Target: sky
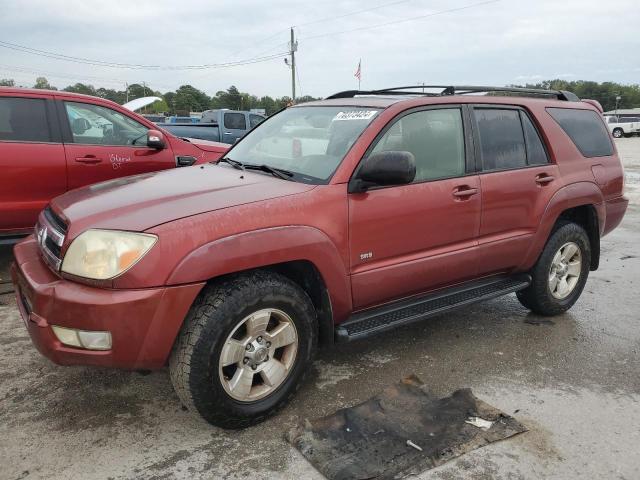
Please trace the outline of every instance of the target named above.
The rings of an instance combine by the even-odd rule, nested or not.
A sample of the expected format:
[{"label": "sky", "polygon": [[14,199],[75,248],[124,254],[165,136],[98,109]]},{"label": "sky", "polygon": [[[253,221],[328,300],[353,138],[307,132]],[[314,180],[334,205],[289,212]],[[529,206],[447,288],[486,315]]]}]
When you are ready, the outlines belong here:
[{"label": "sky", "polygon": [[32,86],[37,76],[44,76],[57,88],[78,82],[124,90],[124,83],[145,83],[155,90],[168,91],[188,83],[211,95],[232,85],[252,94],[278,96],[291,95],[291,72],[282,57],[240,66],[191,70],[164,69],[189,65],[217,64],[249,60],[287,52],[291,25],[299,42],[296,57],[298,69],[297,95],[325,96],[338,91],[357,88],[359,82],[353,75],[361,58],[362,66],[362,90],[423,83],[499,85],[533,83],[546,79],[612,81],[629,84],[640,84],[640,4],[638,0],[379,0],[366,1],[304,0],[154,0],[100,0],[0,0],[0,41],[49,52],[104,62],[162,66],[162,70],[113,68],[59,60],[0,47],[0,78],[14,78],[19,85]]}]

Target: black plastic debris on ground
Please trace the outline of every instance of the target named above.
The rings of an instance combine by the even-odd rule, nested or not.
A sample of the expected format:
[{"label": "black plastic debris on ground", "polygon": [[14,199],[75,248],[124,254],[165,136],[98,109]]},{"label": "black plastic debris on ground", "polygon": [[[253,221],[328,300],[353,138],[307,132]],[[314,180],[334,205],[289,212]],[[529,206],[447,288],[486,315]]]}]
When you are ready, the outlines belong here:
[{"label": "black plastic debris on ground", "polygon": [[317,470],[330,480],[398,479],[433,468],[465,453],[491,443],[523,432],[527,429],[513,418],[476,398],[469,389],[458,390],[448,397],[439,399],[427,392],[422,382],[416,376],[410,376],[360,405],[340,410],[330,416],[306,422],[287,433],[287,440],[298,449]]}]

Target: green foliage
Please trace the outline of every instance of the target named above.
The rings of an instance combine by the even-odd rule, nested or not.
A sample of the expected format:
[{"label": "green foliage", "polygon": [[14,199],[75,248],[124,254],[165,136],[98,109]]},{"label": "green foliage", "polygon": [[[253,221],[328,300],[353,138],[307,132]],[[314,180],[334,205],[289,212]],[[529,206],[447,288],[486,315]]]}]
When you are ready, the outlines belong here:
[{"label": "green foliage", "polygon": [[9,87],[14,87],[15,85],[15,83],[13,79],[0,79],[0,86]]},{"label": "green foliage", "polygon": [[582,99],[593,99],[598,101],[603,107],[604,111],[614,110],[616,106],[616,96],[622,97],[618,103],[618,108],[635,108],[640,107],[640,85],[624,85],[613,82],[605,82],[601,83],[581,80],[576,81],[556,80],[548,80],[535,84],[527,84],[526,87],[531,88],[540,88],[562,90],[567,90],[572,92]]},{"label": "green foliage", "polygon": [[97,96],[96,89],[92,85],[88,85],[81,83],[77,83],[67,87],[62,90],[69,92],[84,94],[88,95]]},{"label": "green foliage", "polygon": [[[64,91],[95,96],[113,101],[119,104],[123,104],[134,99],[149,96],[159,96],[163,99],[144,108],[144,113],[176,113],[187,114],[192,111],[203,111],[209,109],[225,109],[240,110],[265,109],[268,116],[291,104],[291,98],[287,96],[279,97],[264,96],[260,97],[241,91],[235,86],[231,86],[225,90],[218,91],[213,97],[209,97],[206,93],[190,85],[182,85],[177,90],[163,93],[153,90],[144,83],[135,83],[128,85],[128,89],[119,90],[102,87],[97,88],[92,85],[79,82],[65,87]],[[55,89],[45,77],[38,77],[33,88],[46,89]],[[0,79],[0,86],[14,86],[15,82],[11,79]],[[304,96],[297,99],[297,103],[312,101],[317,99],[310,96]]]},{"label": "green foliage", "polygon": [[33,88],[38,89],[58,90],[57,89],[57,88],[50,85],[49,81],[44,77],[37,77],[36,80],[35,84]]}]

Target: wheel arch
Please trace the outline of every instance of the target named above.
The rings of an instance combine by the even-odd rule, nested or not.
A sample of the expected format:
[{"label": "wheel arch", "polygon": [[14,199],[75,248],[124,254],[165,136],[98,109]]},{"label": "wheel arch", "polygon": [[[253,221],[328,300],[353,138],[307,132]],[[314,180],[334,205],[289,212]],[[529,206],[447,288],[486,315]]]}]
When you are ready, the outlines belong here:
[{"label": "wheel arch", "polygon": [[568,219],[577,223],[585,229],[589,237],[592,253],[590,269],[595,270],[599,267],[600,251],[600,238],[605,224],[606,214],[602,192],[594,182],[579,182],[567,185],[556,192],[547,205],[530,248],[521,267],[525,271],[533,267],[541,254],[548,239],[560,221]]},{"label": "wheel arch", "polygon": [[351,309],[351,293],[349,279],[344,260],[333,242],[321,231],[313,227],[303,226],[285,226],[247,232],[216,240],[201,246],[192,252],[180,262],[169,277],[168,284],[180,284],[204,281],[211,281],[225,276],[257,270],[268,270],[278,272],[298,284],[310,297],[318,314],[321,342],[332,341],[333,335],[333,325],[347,318]]}]

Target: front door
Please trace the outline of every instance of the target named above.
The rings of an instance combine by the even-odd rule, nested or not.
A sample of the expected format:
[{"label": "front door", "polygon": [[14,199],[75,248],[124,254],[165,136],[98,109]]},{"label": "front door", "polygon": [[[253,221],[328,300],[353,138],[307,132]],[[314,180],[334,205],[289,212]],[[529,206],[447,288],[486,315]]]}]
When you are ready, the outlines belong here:
[{"label": "front door", "polygon": [[550,162],[545,146],[529,114],[521,108],[500,106],[475,106],[472,118],[475,123],[477,154],[481,164],[480,180],[482,191],[482,215],[479,239],[479,272],[483,275],[509,271],[520,265],[527,254],[544,212],[551,198],[561,185],[558,167]]},{"label": "front door", "polygon": [[65,144],[67,163],[69,189],[115,178],[176,167],[176,161],[170,146],[160,150],[146,147],[148,128],[123,113],[104,106],[90,103],[73,102],[63,101],[62,106],[62,115],[67,121],[67,132]]},{"label": "front door", "polygon": [[469,129],[461,106],[446,106],[407,112],[392,122],[383,135],[378,138],[370,152],[391,151],[409,151],[415,156],[417,171],[413,184],[371,189],[365,193],[349,194],[351,280],[354,309],[361,309],[474,278],[477,274],[477,239],[480,223],[481,192],[479,179],[472,164],[473,154],[465,145]]}]

